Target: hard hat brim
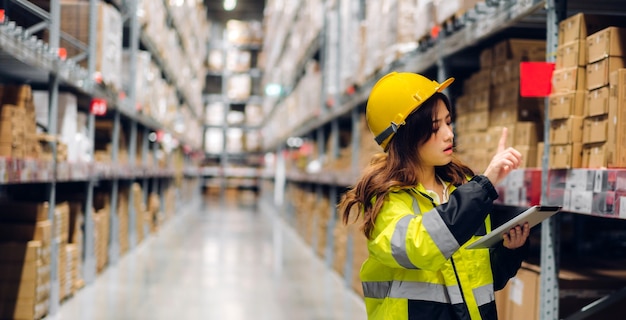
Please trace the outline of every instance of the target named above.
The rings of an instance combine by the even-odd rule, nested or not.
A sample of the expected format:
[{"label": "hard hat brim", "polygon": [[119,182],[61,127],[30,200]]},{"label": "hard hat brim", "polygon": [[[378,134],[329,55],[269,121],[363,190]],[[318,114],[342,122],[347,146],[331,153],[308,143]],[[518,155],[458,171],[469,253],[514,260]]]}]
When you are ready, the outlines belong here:
[{"label": "hard hat brim", "polygon": [[446,89],[449,85],[453,83],[455,79],[456,78],[452,77],[450,78],[449,78],[440,84],[436,90],[437,92],[441,92]]}]

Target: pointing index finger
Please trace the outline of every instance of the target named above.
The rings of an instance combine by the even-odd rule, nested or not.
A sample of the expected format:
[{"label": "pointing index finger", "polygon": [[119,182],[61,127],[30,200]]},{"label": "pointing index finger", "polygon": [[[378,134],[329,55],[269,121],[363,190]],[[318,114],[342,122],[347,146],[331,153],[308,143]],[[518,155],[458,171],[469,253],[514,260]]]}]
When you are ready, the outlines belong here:
[{"label": "pointing index finger", "polygon": [[503,127],[502,132],[498,145],[498,153],[504,151],[506,147],[506,142],[508,134],[508,129],[507,127]]}]

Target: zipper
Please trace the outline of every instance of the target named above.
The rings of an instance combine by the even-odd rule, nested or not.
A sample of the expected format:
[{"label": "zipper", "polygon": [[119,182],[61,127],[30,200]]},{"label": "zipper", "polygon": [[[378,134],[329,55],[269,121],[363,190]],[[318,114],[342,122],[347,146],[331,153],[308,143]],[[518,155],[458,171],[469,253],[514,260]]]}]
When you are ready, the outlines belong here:
[{"label": "zipper", "polygon": [[454,260],[451,256],[450,259],[458,285],[461,292],[461,295],[464,305],[467,306],[464,295],[460,279],[458,275],[458,274]]},{"label": "zipper", "polygon": [[[461,295],[462,300],[464,305],[466,309],[467,307],[467,303],[463,292],[463,288],[458,273],[453,257],[451,255],[450,259],[454,274],[458,284]],[[418,191],[418,192],[430,200],[433,207],[436,207],[434,200],[427,195],[423,193]],[[469,314],[469,309],[468,312]]]}]

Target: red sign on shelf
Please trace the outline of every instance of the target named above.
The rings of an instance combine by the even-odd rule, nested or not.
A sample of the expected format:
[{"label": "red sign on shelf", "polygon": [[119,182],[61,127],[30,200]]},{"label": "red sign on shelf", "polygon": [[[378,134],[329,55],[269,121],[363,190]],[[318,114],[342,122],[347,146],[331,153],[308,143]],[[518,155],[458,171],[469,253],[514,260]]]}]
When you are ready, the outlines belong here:
[{"label": "red sign on shelf", "polygon": [[523,97],[546,97],[550,95],[552,88],[551,82],[555,64],[550,62],[522,62],[520,65],[520,95]]},{"label": "red sign on shelf", "polygon": [[106,114],[107,112],[107,103],[105,99],[99,98],[93,98],[91,102],[90,108],[90,112],[95,115],[98,116],[102,116]]}]

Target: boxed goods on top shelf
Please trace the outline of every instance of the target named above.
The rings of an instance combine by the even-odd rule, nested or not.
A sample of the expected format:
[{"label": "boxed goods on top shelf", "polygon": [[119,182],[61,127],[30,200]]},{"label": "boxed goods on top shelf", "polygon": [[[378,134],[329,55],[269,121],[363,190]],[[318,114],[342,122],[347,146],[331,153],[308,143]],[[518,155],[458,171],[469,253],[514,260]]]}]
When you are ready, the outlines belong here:
[{"label": "boxed goods on top shelf", "polygon": [[554,133],[550,137],[550,168],[579,168],[624,167],[626,163],[621,159],[619,146],[626,143],[620,134],[626,125],[626,120],[619,110],[623,109],[625,78],[621,76],[626,70],[625,53],[620,48],[626,40],[626,32],[616,26],[624,26],[624,20],[614,16],[590,15],[580,13],[560,22],[560,28],[555,70],[552,78],[553,88],[550,97],[550,110],[549,119]]},{"label": "boxed goods on top shelf", "polygon": [[[123,22],[121,13],[113,6],[103,2],[97,3],[98,21],[96,32],[96,72],[100,73],[104,84],[109,85],[116,90],[121,89],[121,74],[123,27]],[[69,34],[73,37],[85,44],[89,43],[89,2],[69,2],[61,1],[61,30]],[[66,48],[69,59],[82,51],[74,46],[69,42],[62,38],[60,46]],[[86,59],[80,63],[86,68]]]},{"label": "boxed goods on top shelf", "polygon": [[543,140],[543,99],[520,97],[520,61],[543,61],[545,57],[545,41],[528,39],[506,39],[482,51],[480,57],[481,69],[472,75],[463,84],[463,95],[457,98],[457,147],[461,158],[475,171],[482,172],[495,152],[503,126],[509,129],[509,146],[513,146],[522,152],[524,161],[521,167],[537,167],[537,143]]}]

